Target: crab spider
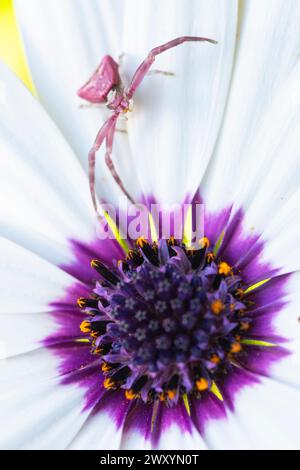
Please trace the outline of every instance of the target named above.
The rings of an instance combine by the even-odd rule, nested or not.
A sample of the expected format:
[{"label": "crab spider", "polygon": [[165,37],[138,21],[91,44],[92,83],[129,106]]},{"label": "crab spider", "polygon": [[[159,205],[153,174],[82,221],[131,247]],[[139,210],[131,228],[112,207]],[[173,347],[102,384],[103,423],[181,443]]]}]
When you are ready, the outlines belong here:
[{"label": "crab spider", "polygon": [[116,124],[118,119],[121,114],[125,114],[131,110],[131,105],[134,94],[146,75],[147,75],[157,55],[158,55],[185,42],[206,41],[216,45],[216,41],[208,38],[192,36],[183,36],[172,40],[151,50],[146,58],[139,66],[134,74],[129,87],[125,88],[119,73],[119,66],[110,55],[104,56],[96,70],[91,77],[78,91],[78,96],[91,103],[98,104],[105,104],[112,112],[112,114],[101,127],[96,137],[94,144],[89,153],[89,181],[92,200],[96,213],[97,211],[97,203],[95,189],[95,169],[96,153],[106,140],[106,146],[105,161],[113,177],[120,188],[132,203],[134,201],[125,188],[119,176],[116,171],[111,157]]}]

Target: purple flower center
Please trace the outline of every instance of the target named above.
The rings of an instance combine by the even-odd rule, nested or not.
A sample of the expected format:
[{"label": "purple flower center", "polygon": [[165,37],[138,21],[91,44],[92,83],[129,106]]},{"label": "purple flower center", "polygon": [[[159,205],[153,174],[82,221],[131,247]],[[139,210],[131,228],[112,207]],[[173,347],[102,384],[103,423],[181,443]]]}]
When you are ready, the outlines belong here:
[{"label": "purple flower center", "polygon": [[251,327],[251,320],[247,316],[247,308],[250,304],[244,295],[243,273],[237,272],[223,260],[218,258],[209,247],[209,241],[204,237],[198,250],[190,250],[173,239],[150,243],[143,239],[138,239],[135,250],[130,251],[126,259],[118,263],[118,267],[112,269],[93,259],[92,266],[101,276],[89,298],[78,298],[78,304],[89,316],[81,323],[81,331],[88,335],[91,345],[91,352],[99,357],[104,377],[104,387],[108,389],[124,389],[126,398],[151,403],[159,399],[170,405],[178,403],[179,398],[190,395],[199,399],[214,386],[216,381],[229,374],[246,353],[243,347],[243,339]]}]

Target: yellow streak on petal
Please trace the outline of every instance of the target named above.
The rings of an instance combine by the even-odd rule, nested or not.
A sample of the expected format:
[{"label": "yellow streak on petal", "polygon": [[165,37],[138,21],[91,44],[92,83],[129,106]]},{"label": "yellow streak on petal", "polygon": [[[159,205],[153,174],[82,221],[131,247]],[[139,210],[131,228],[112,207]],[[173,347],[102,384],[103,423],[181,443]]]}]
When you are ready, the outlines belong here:
[{"label": "yellow streak on petal", "polygon": [[190,407],[188,397],[186,393],[182,395],[184,405],[189,416],[191,415]]},{"label": "yellow streak on petal", "polygon": [[153,408],[151,420],[151,434],[154,430],[155,424],[158,412],[159,405],[159,401],[157,399],[154,403]]},{"label": "yellow streak on petal", "polygon": [[225,231],[224,229],[221,233],[221,234],[218,239],[214,247],[213,254],[216,255],[217,255],[218,252],[224,238],[225,232]]},{"label": "yellow streak on petal", "polygon": [[192,234],[192,208],[193,207],[189,206],[186,215],[185,213],[185,218],[183,234],[183,242],[186,246],[187,248],[191,246],[192,242],[191,236]]},{"label": "yellow streak on petal", "polygon": [[258,346],[267,347],[273,347],[277,346],[276,344],[264,341],[249,339],[243,339],[239,341],[241,342],[240,343],[248,345]]},{"label": "yellow streak on petal", "polygon": [[115,223],[106,211],[104,213],[105,220],[106,219],[109,226],[116,240],[125,252],[127,254],[129,250],[129,247],[125,241],[121,236],[120,231],[119,231],[117,226]]},{"label": "yellow streak on petal", "polygon": [[219,400],[223,402],[224,400],[222,395],[219,389],[214,381],[213,380],[210,390],[210,392],[214,394]]},{"label": "yellow streak on petal", "polygon": [[13,0],[0,0],[0,57],[8,66],[24,83],[31,92],[37,97],[37,93],[33,83],[27,62],[20,33],[17,24],[13,4]]},{"label": "yellow streak on petal", "polygon": [[151,213],[149,211],[148,215],[150,228],[150,231],[152,242],[158,242],[158,236],[154,221]]},{"label": "yellow streak on petal", "polygon": [[85,343],[89,343],[90,342],[89,339],[85,338],[81,338],[83,339],[75,339],[75,342]]},{"label": "yellow streak on petal", "polygon": [[265,279],[254,284],[248,287],[243,293],[244,294],[246,294],[254,290],[263,285],[271,280],[271,278],[266,278],[268,279]]}]

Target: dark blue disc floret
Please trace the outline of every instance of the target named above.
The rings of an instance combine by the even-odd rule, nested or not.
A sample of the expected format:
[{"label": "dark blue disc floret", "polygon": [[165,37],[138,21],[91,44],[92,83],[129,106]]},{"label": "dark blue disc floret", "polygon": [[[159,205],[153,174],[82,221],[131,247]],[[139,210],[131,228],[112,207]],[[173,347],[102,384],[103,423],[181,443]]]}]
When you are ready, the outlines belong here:
[{"label": "dark blue disc floret", "polygon": [[104,387],[110,389],[124,389],[127,398],[151,402],[160,399],[171,405],[176,404],[180,397],[191,394],[199,398],[210,389],[216,381],[229,372],[243,354],[242,339],[251,326],[250,321],[246,317],[247,302],[242,298],[243,284],[241,276],[223,260],[217,258],[209,247],[208,239],[203,240],[198,250],[188,250],[184,245],[172,239],[151,243],[143,239],[139,239],[134,250],[130,251],[126,259],[119,262],[117,267],[109,268],[96,259],[91,262],[92,266],[101,276],[89,299],[78,298],[78,305],[89,315],[81,325],[81,331],[90,338],[92,353],[98,355],[102,366]]}]

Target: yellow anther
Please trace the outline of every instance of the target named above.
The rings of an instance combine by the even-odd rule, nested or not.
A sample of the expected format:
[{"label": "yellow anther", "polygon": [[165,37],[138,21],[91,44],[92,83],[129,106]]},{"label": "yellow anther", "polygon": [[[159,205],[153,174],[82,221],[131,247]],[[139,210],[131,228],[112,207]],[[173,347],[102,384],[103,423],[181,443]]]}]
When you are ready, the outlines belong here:
[{"label": "yellow anther", "polygon": [[237,296],[241,298],[244,294],[245,292],[244,290],[239,288],[238,290],[237,288],[236,295]]},{"label": "yellow anther", "polygon": [[204,391],[208,389],[209,384],[207,380],[203,377],[199,379],[196,382],[196,387],[198,391]]},{"label": "yellow anther", "polygon": [[230,274],[232,274],[232,269],[229,264],[225,262],[221,262],[219,265],[218,270],[219,274],[222,274],[226,276]]},{"label": "yellow anther", "polygon": [[81,297],[77,299],[77,304],[82,310],[85,307],[86,303],[86,299],[83,297]]},{"label": "yellow anther", "polygon": [[146,243],[147,245],[147,240],[143,237],[139,237],[136,242],[137,245],[142,248]]},{"label": "yellow anther", "polygon": [[241,344],[239,342],[235,342],[231,344],[231,346],[230,351],[235,354],[236,353],[240,352],[242,348]]},{"label": "yellow anther", "polygon": [[176,394],[176,390],[167,390],[167,395],[170,400],[173,400],[175,398]]},{"label": "yellow anther", "polygon": [[128,251],[128,253],[126,259],[132,259],[134,257],[135,253],[135,251],[131,249]]},{"label": "yellow anther", "polygon": [[87,333],[91,331],[91,326],[90,322],[89,322],[85,320],[80,324],[80,329],[83,333]]},{"label": "yellow anther", "polygon": [[174,236],[171,236],[168,241],[168,244],[172,246],[176,245],[175,244],[175,240]]},{"label": "yellow anther", "polygon": [[247,330],[251,327],[250,326],[249,322],[244,321],[240,323],[240,330],[245,331],[249,331]]},{"label": "yellow anther", "polygon": [[130,400],[134,400],[132,399],[136,398],[137,395],[131,390],[125,390],[125,395],[126,399]]},{"label": "yellow anther", "polygon": [[162,391],[159,395],[159,399],[160,401],[164,401],[165,400],[165,396],[163,392]]},{"label": "yellow anther", "polygon": [[110,379],[112,378],[106,378],[103,383],[104,388],[106,389],[110,389],[114,388],[114,382]]},{"label": "yellow anther", "polygon": [[208,248],[210,246],[210,242],[208,238],[206,237],[204,237],[199,240],[199,244],[201,248]]},{"label": "yellow anther", "polygon": [[92,259],[90,265],[91,263],[91,267],[93,268],[97,268],[99,265],[99,261],[95,259]]},{"label": "yellow anther", "polygon": [[103,372],[107,372],[111,370],[111,367],[108,363],[104,362],[101,367],[101,368]]},{"label": "yellow anther", "polygon": [[212,312],[216,315],[219,315],[224,309],[224,305],[220,299],[215,299],[211,304],[211,308]]},{"label": "yellow anther", "polygon": [[215,259],[215,255],[211,252],[209,252],[206,257],[208,262],[210,262],[214,260]]},{"label": "yellow anther", "polygon": [[213,354],[210,358],[210,362],[211,362],[215,364],[216,364],[220,363],[220,359],[221,360],[219,356],[217,354]]}]

